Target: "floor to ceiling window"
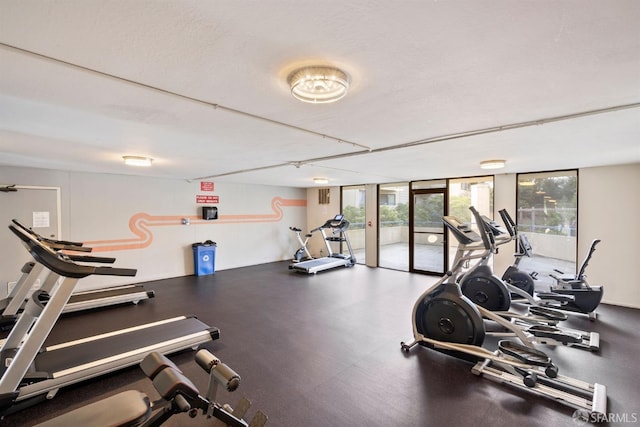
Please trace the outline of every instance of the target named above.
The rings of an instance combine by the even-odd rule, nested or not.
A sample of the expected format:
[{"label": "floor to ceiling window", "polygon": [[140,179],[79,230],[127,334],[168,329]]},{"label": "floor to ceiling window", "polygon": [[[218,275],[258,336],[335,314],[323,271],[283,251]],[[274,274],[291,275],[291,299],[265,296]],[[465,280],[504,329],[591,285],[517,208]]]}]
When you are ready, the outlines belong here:
[{"label": "floor to ceiling window", "polygon": [[365,204],[366,198],[365,185],[355,186],[342,187],[342,191],[341,204],[342,202],[341,212],[350,223],[348,231],[348,235],[358,264],[366,264],[365,237],[365,221],[366,215]]},{"label": "floor to ceiling window", "polygon": [[522,260],[520,269],[529,273],[536,272],[539,284],[553,283],[552,275],[555,269],[570,273],[575,273],[576,267],[577,233],[577,202],[578,174],[576,170],[566,171],[518,174],[517,199],[517,214],[514,219],[517,224],[518,232],[525,234],[533,249],[533,257]]},{"label": "floor to ceiling window", "polygon": [[379,256],[378,265],[381,267],[409,271],[409,185],[406,181],[402,183],[381,184],[378,188]]}]

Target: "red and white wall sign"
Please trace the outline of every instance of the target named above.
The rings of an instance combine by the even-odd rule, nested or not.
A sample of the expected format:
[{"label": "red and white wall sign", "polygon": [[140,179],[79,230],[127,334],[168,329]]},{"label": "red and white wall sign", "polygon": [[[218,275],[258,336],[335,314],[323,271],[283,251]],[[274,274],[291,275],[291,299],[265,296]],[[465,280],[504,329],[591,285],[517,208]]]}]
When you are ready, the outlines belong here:
[{"label": "red and white wall sign", "polygon": [[196,195],[196,203],[201,204],[215,204],[219,203],[219,196],[215,195]]},{"label": "red and white wall sign", "polygon": [[200,190],[203,191],[210,191],[210,192],[214,191],[214,182],[202,181],[200,183]]}]

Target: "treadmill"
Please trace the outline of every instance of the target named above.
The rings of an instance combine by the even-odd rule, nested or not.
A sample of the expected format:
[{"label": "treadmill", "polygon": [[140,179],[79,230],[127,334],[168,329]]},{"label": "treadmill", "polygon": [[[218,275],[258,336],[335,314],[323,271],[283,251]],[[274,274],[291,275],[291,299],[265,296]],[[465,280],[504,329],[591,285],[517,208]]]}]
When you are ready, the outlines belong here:
[{"label": "treadmill", "polygon": [[[311,230],[311,232],[320,231],[323,237],[326,248],[329,256],[290,264],[288,269],[309,274],[316,274],[317,272],[341,267],[350,267],[356,264],[356,259],[347,233],[350,223],[345,219],[344,215],[338,214],[333,218],[328,220],[321,226]],[[342,243],[346,243],[348,254],[344,254],[340,252],[335,252],[332,250],[331,243],[339,243],[342,247]],[[326,233],[330,230],[330,236]]]},{"label": "treadmill", "polygon": [[62,256],[20,228],[10,225],[10,230],[24,243],[36,263],[48,271],[41,288],[32,294],[18,320],[0,349],[0,416],[5,415],[54,397],[60,388],[130,366],[137,364],[149,353],[155,351],[164,354],[190,349],[196,349],[199,345],[218,339],[220,333],[217,328],[208,326],[194,317],[181,316],[43,348],[45,341],[54,326],[79,279],[92,275],[134,276],[138,270],[132,269],[84,265],[78,264]]},{"label": "treadmill", "polygon": [[[136,304],[142,300],[155,297],[154,292],[145,289],[143,285],[137,284],[124,285],[78,292],[73,293],[64,308],[63,313],[67,313],[107,306],[128,303]],[[22,275],[8,296],[0,302],[0,310],[3,310],[0,319],[0,329],[6,329],[15,322],[18,312],[22,309],[29,292],[43,271],[43,266],[38,267],[35,262],[27,262],[21,270]],[[25,226],[15,219],[12,219],[13,225],[43,244],[55,251],[91,252],[91,248],[85,247],[82,242],[77,242],[58,240],[51,240],[40,235]],[[68,254],[63,255],[71,260],[76,261],[98,263],[114,263],[116,258],[101,257],[79,256]]]}]

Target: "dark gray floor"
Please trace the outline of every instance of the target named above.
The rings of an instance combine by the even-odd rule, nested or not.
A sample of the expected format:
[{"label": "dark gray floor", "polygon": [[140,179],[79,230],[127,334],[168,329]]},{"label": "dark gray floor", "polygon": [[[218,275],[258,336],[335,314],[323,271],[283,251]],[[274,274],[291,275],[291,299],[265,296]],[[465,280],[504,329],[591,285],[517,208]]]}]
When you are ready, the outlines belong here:
[{"label": "dark gray floor", "polygon": [[[140,304],[67,315],[60,319],[47,343],[55,343],[117,328],[184,314],[196,314],[202,321],[221,329],[221,339],[206,346],[242,376],[242,383],[236,394],[246,396],[269,417],[268,426],[571,426],[573,409],[554,402],[513,390],[473,375],[470,364],[425,348],[415,348],[409,355],[401,352],[399,342],[412,339],[411,310],[416,299],[436,278],[383,269],[372,269],[361,265],[307,276],[289,271],[286,262],[216,272],[213,276],[175,278],[145,284],[156,291],[156,297]],[[571,327],[599,331],[602,339],[600,355],[570,348],[546,348],[564,375],[604,384],[608,387],[608,410],[617,421],[638,419],[640,415],[640,396],[638,358],[640,335],[640,310],[602,305],[596,323],[579,316],[570,320]],[[10,426],[29,426],[74,408],[131,388],[153,394],[153,390],[138,368],[132,368],[62,390],[53,400],[6,417],[0,424]],[[193,362],[193,351],[171,357],[199,388],[206,389],[206,376]],[[212,425],[202,417],[193,420],[181,415],[169,421],[171,426]],[[237,397],[225,392],[218,395],[233,404]]]}]

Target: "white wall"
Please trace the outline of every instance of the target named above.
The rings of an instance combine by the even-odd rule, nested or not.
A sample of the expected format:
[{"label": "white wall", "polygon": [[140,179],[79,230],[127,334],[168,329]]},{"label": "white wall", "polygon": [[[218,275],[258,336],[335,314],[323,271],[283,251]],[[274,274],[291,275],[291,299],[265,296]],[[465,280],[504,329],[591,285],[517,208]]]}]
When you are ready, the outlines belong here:
[{"label": "white wall", "polygon": [[[108,285],[137,282],[193,274],[194,270],[191,243],[209,240],[217,242],[215,268],[219,270],[289,259],[297,248],[296,235],[287,228],[293,225],[306,227],[306,190],[293,188],[222,183],[214,183],[214,192],[201,191],[200,182],[112,175],[53,171],[2,166],[0,170],[0,183],[27,185],[57,186],[61,188],[62,210],[62,239],[92,242],[97,256],[112,256],[117,258],[116,267],[138,268],[136,278],[94,277],[82,279],[77,286],[79,290]],[[219,208],[219,220],[201,221],[201,204],[196,203],[196,195],[214,195],[219,197],[219,204],[208,204]],[[8,250],[27,251],[15,240],[0,243]],[[190,218],[190,225],[182,225],[182,218]],[[141,237],[136,236],[135,229],[146,233]],[[137,223],[129,224],[132,219],[142,217]],[[19,266],[16,266],[16,279],[19,274]],[[143,247],[131,248],[136,244]],[[96,252],[108,248],[115,249]]]},{"label": "white wall", "polygon": [[640,238],[640,163],[627,165],[580,169],[579,174],[578,217],[578,263],[582,262],[593,239],[598,238],[602,240],[587,268],[587,281],[594,285],[605,285],[603,302],[625,306],[640,308],[640,257],[638,247]]}]

